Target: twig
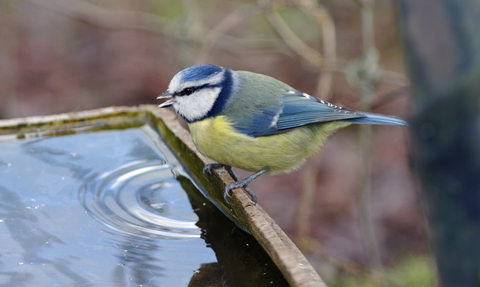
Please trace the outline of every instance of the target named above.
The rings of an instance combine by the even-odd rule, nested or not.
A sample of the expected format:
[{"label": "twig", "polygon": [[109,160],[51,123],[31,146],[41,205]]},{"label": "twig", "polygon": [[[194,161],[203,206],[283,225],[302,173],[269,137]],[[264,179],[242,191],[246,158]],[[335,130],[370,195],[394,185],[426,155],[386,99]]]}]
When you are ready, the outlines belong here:
[{"label": "twig", "polygon": [[[402,74],[395,72],[390,71],[382,70],[379,81],[399,86],[410,86],[410,83],[408,79]],[[351,61],[348,61],[343,59],[337,58],[336,61],[336,67],[335,72],[344,73],[346,73],[346,71],[349,67],[351,65]]]},{"label": "twig", "polygon": [[[309,61],[313,65],[321,69],[316,88],[315,96],[327,100],[330,98],[333,74],[335,68],[336,50],[335,27],[331,18],[327,11],[321,6],[310,0],[301,0],[298,4],[302,11],[307,15],[311,15],[323,30],[323,41],[326,58],[324,58],[317,52],[300,40],[271,6],[267,13],[267,16],[271,23],[287,45],[298,54]],[[316,189],[317,175],[315,166],[315,158],[311,158],[308,162],[302,173],[302,188],[300,194],[296,221],[295,240],[300,243],[304,238],[309,237],[310,217],[311,217]]]},{"label": "twig", "polygon": [[315,96],[328,101],[331,97],[333,74],[333,72],[336,68],[336,43],[335,26],[333,20],[327,10],[322,6],[311,0],[301,0],[300,2],[303,12],[312,16],[319,24],[322,30],[324,60],[322,70],[318,78]]},{"label": "twig", "polygon": [[294,51],[300,56],[316,67],[322,67],[324,63],[324,60],[321,54],[307,45],[300,39],[296,35],[285,22],[280,16],[277,11],[272,8],[266,11],[266,15],[268,19],[277,32],[285,43]]},{"label": "twig", "polygon": [[371,105],[371,109],[374,110],[392,101],[401,96],[403,96],[408,95],[410,91],[410,87],[400,87],[400,88],[390,91],[385,92],[377,95],[375,101],[373,101]]},{"label": "twig", "polygon": [[315,158],[311,158],[306,162],[305,166],[302,171],[301,176],[302,187],[301,189],[297,212],[296,219],[296,223],[294,231],[294,241],[300,248],[304,245],[302,243],[305,239],[310,237],[310,219],[314,202],[316,190],[317,173],[317,169],[315,166]]},{"label": "twig", "polygon": [[136,29],[161,34],[165,34],[163,28],[166,24],[168,20],[156,15],[144,12],[130,11],[110,11],[84,1],[67,1],[45,0],[24,0],[30,3],[41,7],[49,9],[66,16],[72,18],[103,28],[112,29]]},{"label": "twig", "polygon": [[253,4],[246,7],[241,8],[236,10],[232,13],[227,16],[208,33],[203,43],[202,48],[196,60],[196,64],[206,63],[209,54],[212,48],[215,44],[221,35],[235,26],[246,19],[260,12],[260,8],[256,5]]},{"label": "twig", "polygon": [[[383,274],[383,268],[380,254],[369,212],[369,201],[371,194],[371,145],[372,129],[371,125],[360,125],[359,136],[361,153],[360,170],[361,181],[358,193],[358,200],[360,227],[368,260],[371,268],[376,270]],[[380,72],[378,68],[378,54],[375,48],[373,10],[373,0],[363,0],[361,10],[363,50],[363,56],[357,63],[359,69],[352,74],[358,77],[356,85],[361,98],[363,106],[363,110],[370,111],[373,97],[375,93],[375,89],[380,77]]]}]

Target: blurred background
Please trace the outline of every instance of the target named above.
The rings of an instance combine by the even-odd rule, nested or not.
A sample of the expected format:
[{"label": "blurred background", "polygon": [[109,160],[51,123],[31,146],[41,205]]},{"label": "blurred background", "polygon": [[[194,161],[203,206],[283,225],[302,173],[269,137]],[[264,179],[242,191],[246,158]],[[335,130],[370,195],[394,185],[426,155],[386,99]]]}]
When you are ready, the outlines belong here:
[{"label": "blurred background", "polygon": [[[408,118],[410,90],[404,71],[404,61],[396,22],[397,8],[392,0],[325,0],[254,1],[134,0],[0,0],[0,119],[69,112],[111,106],[157,104],[156,96],[165,91],[172,76],[183,68],[196,64],[209,63],[237,70],[246,70],[269,75],[285,82],[297,89],[344,107]],[[323,278],[332,286],[434,286],[434,281],[428,243],[428,233],[421,207],[421,201],[407,158],[408,128],[385,126],[366,127],[352,126],[338,132],[328,140],[320,155],[310,160],[299,170],[290,174],[260,177],[250,185],[259,197],[259,203],[297,244]],[[242,178],[250,174],[237,170],[237,174]]]}]

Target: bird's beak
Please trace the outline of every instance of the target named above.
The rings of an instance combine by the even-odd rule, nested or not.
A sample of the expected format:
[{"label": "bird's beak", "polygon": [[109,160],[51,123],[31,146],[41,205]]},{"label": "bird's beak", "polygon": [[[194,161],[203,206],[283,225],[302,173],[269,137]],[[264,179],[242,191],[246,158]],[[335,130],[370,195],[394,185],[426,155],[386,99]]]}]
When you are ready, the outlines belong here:
[{"label": "bird's beak", "polygon": [[170,99],[157,106],[161,108],[172,106],[175,101],[171,92],[167,90],[167,91],[158,96],[157,99]]}]

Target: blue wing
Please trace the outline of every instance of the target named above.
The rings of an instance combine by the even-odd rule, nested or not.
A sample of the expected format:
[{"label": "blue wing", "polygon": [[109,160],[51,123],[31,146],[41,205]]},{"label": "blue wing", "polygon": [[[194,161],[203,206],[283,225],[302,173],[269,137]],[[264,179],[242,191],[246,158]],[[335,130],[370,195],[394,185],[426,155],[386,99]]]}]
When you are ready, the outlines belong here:
[{"label": "blue wing", "polygon": [[261,108],[254,111],[250,121],[245,126],[245,121],[242,125],[234,124],[239,131],[253,137],[267,136],[282,133],[298,127],[318,123],[336,121],[348,121],[354,123],[383,124],[392,125],[408,125],[404,120],[394,117],[360,112],[340,107],[297,91],[292,91],[283,96],[281,102],[274,106],[266,108]]},{"label": "blue wing", "polygon": [[356,119],[366,117],[362,113],[336,106],[303,93],[297,91],[295,92],[291,91],[283,96],[281,102],[274,106],[255,110],[253,116],[247,125],[235,125],[237,129],[241,132],[254,137],[267,136],[285,132],[294,128],[316,123],[335,121],[339,120]]},{"label": "blue wing", "polygon": [[319,99],[313,97],[303,93],[298,92],[294,94],[288,94],[283,97],[284,109],[278,120],[277,125],[279,131],[286,130],[310,124],[334,121],[343,120],[356,119],[366,117],[362,113],[352,110],[340,107]]}]

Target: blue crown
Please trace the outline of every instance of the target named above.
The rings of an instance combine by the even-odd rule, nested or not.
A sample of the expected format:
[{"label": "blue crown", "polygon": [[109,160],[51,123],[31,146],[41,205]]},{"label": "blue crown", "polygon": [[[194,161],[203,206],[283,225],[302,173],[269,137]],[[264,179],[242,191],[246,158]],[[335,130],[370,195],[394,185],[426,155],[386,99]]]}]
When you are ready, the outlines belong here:
[{"label": "blue crown", "polygon": [[217,73],[222,72],[223,68],[216,66],[208,64],[202,64],[204,65],[200,65],[192,66],[181,71],[182,80],[183,82],[196,81],[198,80],[207,78]]}]

